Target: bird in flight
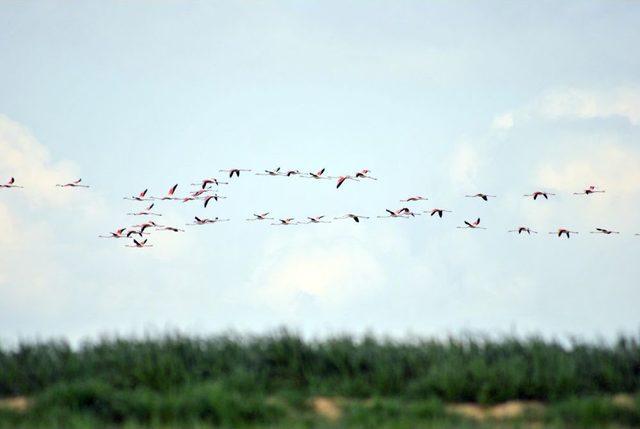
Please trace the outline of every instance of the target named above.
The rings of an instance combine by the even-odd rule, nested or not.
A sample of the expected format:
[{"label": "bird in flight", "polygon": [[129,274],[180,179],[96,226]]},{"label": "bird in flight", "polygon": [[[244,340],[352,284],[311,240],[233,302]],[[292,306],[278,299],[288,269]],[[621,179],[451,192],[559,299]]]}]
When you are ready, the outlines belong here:
[{"label": "bird in flight", "polygon": [[285,226],[296,225],[296,223],[294,223],[295,218],[287,218],[285,219],[279,219],[279,222],[273,223],[270,225],[279,226]]},{"label": "bird in flight", "polygon": [[328,223],[332,223],[329,221],[323,221],[322,219],[326,217],[323,215],[319,216],[307,217],[308,221],[309,222],[304,222],[307,224],[311,224]]},{"label": "bird in flight", "polygon": [[127,213],[127,215],[138,216],[162,216],[161,214],[152,212],[151,211],[156,203],[153,203],[150,205],[142,211],[133,213]]},{"label": "bird in flight", "polygon": [[358,179],[356,179],[351,176],[342,176],[338,177],[336,189],[340,188],[343,184],[345,182],[348,180],[351,180],[358,181]]},{"label": "bird in flight", "polygon": [[201,218],[195,215],[194,219],[194,223],[188,224],[186,225],[203,225],[216,223],[221,222],[226,222],[230,220],[231,219],[221,219],[217,217],[216,217],[212,219],[205,218]]},{"label": "bird in flight", "polygon": [[480,198],[485,201],[488,201],[488,198],[494,198],[497,196],[493,195],[491,195],[480,193],[478,193],[474,195],[465,195],[465,197],[472,198]]},{"label": "bird in flight", "polygon": [[22,186],[15,185],[15,179],[16,178],[12,177],[4,184],[0,184],[0,188],[22,188]]},{"label": "bird in flight", "polygon": [[477,218],[476,221],[472,222],[468,221],[464,221],[464,222],[466,226],[459,226],[456,228],[463,229],[487,229],[483,227],[478,226],[480,225],[480,218]]},{"label": "bird in flight", "polygon": [[153,247],[153,245],[147,245],[147,239],[140,241],[133,239],[133,245],[126,245],[126,247],[138,248],[149,247]]},{"label": "bird in flight", "polygon": [[414,196],[406,199],[400,200],[400,202],[408,202],[425,201],[429,199],[421,196]]},{"label": "bird in flight", "polygon": [[149,198],[145,198],[148,191],[148,189],[144,189],[144,190],[137,195],[138,196],[124,197],[125,200],[144,201],[149,200]]},{"label": "bird in flight", "polygon": [[232,168],[234,169],[220,170],[218,171],[223,172],[229,173],[229,177],[232,178],[235,174],[239,179],[241,171],[242,172],[250,172],[253,170],[249,169],[244,169]]},{"label": "bird in flight", "polygon": [[282,175],[280,167],[277,168],[273,170],[264,170],[264,172],[255,173],[257,174],[255,175],[264,176],[280,176]]},{"label": "bird in flight", "polygon": [[125,234],[124,234],[127,228],[120,228],[113,232],[107,233],[110,235],[101,235],[98,237],[103,238],[124,238],[125,236]]},{"label": "bird in flight", "polygon": [[362,171],[357,172],[355,177],[359,179],[367,179],[376,180],[378,179],[369,175],[370,171],[371,170],[366,169],[360,170]]},{"label": "bird in flight", "polygon": [[89,188],[89,186],[81,184],[82,180],[81,178],[78,179],[72,182],[61,184],[56,184],[57,187],[70,188],[81,188],[79,187],[85,188]]},{"label": "bird in flight", "polygon": [[257,214],[253,214],[254,218],[246,219],[246,221],[256,221],[269,220],[273,220],[273,218],[266,217],[269,215],[269,211],[265,213]]},{"label": "bird in flight", "polygon": [[581,192],[577,192],[573,194],[576,195],[590,195],[596,193],[605,193],[605,190],[599,190],[595,188],[598,188],[594,185],[592,185],[590,186]]},{"label": "bird in flight", "polygon": [[203,190],[207,188],[207,186],[212,185],[212,184],[217,186],[224,185],[228,185],[228,182],[221,182],[216,178],[205,178],[199,183],[193,183],[190,185],[194,186],[198,186],[202,188]]},{"label": "bird in flight", "polygon": [[571,234],[578,234],[578,232],[569,230],[565,228],[559,228],[557,231],[553,232],[549,232],[549,234],[553,234],[559,236],[557,237],[562,237],[564,234],[568,240],[570,237]]},{"label": "bird in flight", "polygon": [[353,214],[346,214],[346,215],[339,217],[335,217],[334,220],[348,219],[352,219],[357,223],[361,222],[360,221],[360,219],[369,219],[369,217]]},{"label": "bird in flight", "polygon": [[432,216],[437,215],[441,218],[443,217],[443,214],[444,212],[451,213],[451,211],[443,209],[435,208],[430,211],[424,211],[424,213],[429,213],[431,217]]},{"label": "bird in flight", "polygon": [[160,227],[156,228],[156,231],[163,231],[180,232],[185,232],[183,231],[185,230],[170,226],[162,226],[164,227]]},{"label": "bird in flight", "polygon": [[205,198],[204,201],[204,207],[206,208],[210,201],[213,200],[217,202],[220,199],[226,199],[226,197],[220,196],[216,194],[212,195],[210,195]]},{"label": "bird in flight", "polygon": [[530,228],[522,226],[521,226],[516,229],[512,230],[510,230],[507,232],[513,233],[517,233],[519,234],[526,233],[529,235],[533,234],[537,234],[539,232],[530,229]]},{"label": "bird in flight", "polygon": [[602,228],[596,228],[595,231],[591,231],[590,233],[595,234],[603,234],[608,235],[615,234],[619,234],[619,232],[618,231],[614,231]]},{"label": "bird in flight", "polygon": [[152,199],[159,200],[182,200],[182,198],[178,198],[174,196],[176,190],[178,186],[178,184],[174,184],[169,190],[166,196],[159,198],[161,197],[155,197]]},{"label": "bird in flight", "polygon": [[535,200],[539,197],[541,196],[545,198],[546,199],[548,199],[549,196],[555,196],[556,194],[548,192],[538,191],[536,191],[531,194],[525,194],[524,197],[532,197],[534,201]]},{"label": "bird in flight", "polygon": [[326,180],[337,179],[334,177],[328,176],[324,176],[325,170],[327,169],[323,168],[315,173],[311,172],[307,174],[309,175],[300,176],[302,177],[316,179],[322,179]]}]

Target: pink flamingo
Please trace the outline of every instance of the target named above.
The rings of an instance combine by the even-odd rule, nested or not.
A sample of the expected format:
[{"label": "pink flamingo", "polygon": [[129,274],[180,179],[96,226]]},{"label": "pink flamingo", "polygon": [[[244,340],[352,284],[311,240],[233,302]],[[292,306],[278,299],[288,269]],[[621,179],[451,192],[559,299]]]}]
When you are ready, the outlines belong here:
[{"label": "pink flamingo", "polygon": [[216,178],[205,178],[199,183],[193,183],[190,185],[195,186],[200,186],[202,190],[203,189],[206,189],[208,185],[213,184],[217,186],[224,185],[228,185],[228,182],[221,182]]},{"label": "pink flamingo", "polygon": [[156,203],[152,203],[152,204],[148,206],[145,210],[139,212],[133,213],[127,213],[127,215],[138,216],[162,216],[161,214],[152,212],[151,211]]},{"label": "pink flamingo", "polygon": [[215,200],[216,202],[220,199],[226,199],[226,197],[220,196],[216,194],[212,195],[210,195],[205,198],[204,201],[204,207],[206,208],[208,204],[211,200]]},{"label": "pink flamingo", "polygon": [[174,227],[168,226],[163,226],[165,227],[156,228],[157,231],[163,231],[180,232],[185,232],[183,231],[185,230]]},{"label": "pink flamingo", "polygon": [[301,177],[316,179],[322,179],[326,180],[337,179],[334,177],[328,176],[324,176],[325,170],[325,168],[322,168],[322,169],[314,173],[312,172],[308,173],[308,175]]},{"label": "pink flamingo", "polygon": [[82,180],[81,178],[80,178],[75,181],[63,184],[58,184],[55,186],[60,187],[68,188],[69,187],[78,188],[82,187],[83,188],[89,188],[89,186],[81,184]]},{"label": "pink flamingo", "polygon": [[322,216],[308,217],[306,218],[310,221],[304,223],[308,224],[312,224],[327,223],[332,223],[329,221],[323,221],[322,219],[326,217],[324,215],[320,215]]},{"label": "pink flamingo", "polygon": [[369,219],[369,217],[353,214],[347,214],[341,217],[335,217],[334,220],[348,219],[352,219],[357,223],[361,222],[360,221],[360,219]]},{"label": "pink flamingo", "polygon": [[562,237],[562,235],[565,235],[567,239],[570,238],[570,234],[578,234],[578,232],[569,230],[565,228],[560,228],[555,232],[549,232],[549,234],[553,234],[559,236],[557,237]]},{"label": "pink flamingo", "polygon": [[133,239],[133,241],[134,245],[126,245],[126,247],[139,248],[149,247],[153,247],[153,245],[147,245],[147,239],[140,241],[135,240],[137,239]]},{"label": "pink flamingo", "polygon": [[343,184],[345,181],[350,180],[358,181],[358,179],[356,179],[351,176],[340,176],[337,181],[337,184],[336,189],[340,188]]},{"label": "pink flamingo", "polygon": [[174,184],[169,190],[166,196],[165,197],[157,198],[159,197],[154,197],[155,200],[181,200],[181,198],[174,197],[175,192],[178,186],[178,184]]},{"label": "pink flamingo", "polygon": [[589,232],[592,234],[603,234],[608,235],[615,234],[619,234],[619,232],[618,231],[614,231],[602,228],[596,228],[595,231]]},{"label": "pink flamingo", "polygon": [[124,197],[125,200],[144,201],[148,200],[148,199],[144,197],[146,196],[148,189],[143,189],[145,190],[141,192],[136,196],[128,197]]},{"label": "pink flamingo", "polygon": [[451,213],[451,211],[443,209],[435,208],[430,211],[424,211],[424,213],[429,213],[431,217],[432,216],[437,215],[441,218],[443,217],[443,214],[444,212]]},{"label": "pink flamingo", "polygon": [[525,194],[524,197],[532,197],[534,201],[535,200],[539,197],[541,196],[545,198],[546,199],[548,199],[548,196],[555,196],[556,194],[548,192],[538,191],[536,191],[531,194]]},{"label": "pink flamingo", "polygon": [[403,200],[400,200],[400,202],[408,202],[425,201],[429,199],[421,196],[414,196]]},{"label": "pink flamingo", "polygon": [[109,235],[101,235],[98,237],[103,238],[124,238],[125,236],[124,234],[127,228],[122,228],[118,229],[114,232],[110,232]]},{"label": "pink flamingo", "polygon": [[476,221],[473,222],[465,221],[464,222],[466,226],[459,226],[456,228],[463,229],[487,229],[483,227],[478,226],[480,225],[480,218],[477,218]]},{"label": "pink flamingo", "polygon": [[186,225],[200,225],[211,224],[221,222],[226,222],[230,220],[231,219],[221,219],[218,217],[216,217],[212,219],[204,218],[200,218],[196,216],[194,218],[194,223]]},{"label": "pink flamingo", "polygon": [[480,198],[485,201],[488,201],[488,198],[494,198],[497,196],[493,195],[489,195],[481,193],[478,193],[474,195],[465,195],[465,197],[472,198]]},{"label": "pink flamingo", "polygon": [[256,175],[263,176],[280,176],[283,174],[280,172],[281,168],[279,167],[274,170],[264,170],[264,173],[256,173]]},{"label": "pink flamingo", "polygon": [[265,212],[267,213],[257,214],[253,214],[254,218],[248,219],[245,220],[248,221],[258,221],[269,220],[273,220],[273,218],[266,217],[269,215],[269,212]]},{"label": "pink flamingo", "polygon": [[12,177],[4,184],[0,184],[0,188],[22,188],[22,186],[15,185],[15,179],[16,178]]},{"label": "pink flamingo", "polygon": [[574,193],[574,195],[590,195],[596,193],[605,193],[605,190],[597,190],[595,185],[592,185],[588,187],[588,188],[581,192]]},{"label": "pink flamingo", "polygon": [[361,179],[366,179],[377,180],[377,178],[369,176],[370,170],[366,169],[364,169],[356,173],[356,178]]},{"label": "pink flamingo", "polygon": [[284,219],[279,219],[279,222],[275,223],[270,224],[272,225],[277,226],[286,226],[295,225],[298,223],[294,223],[295,218],[288,218]]},{"label": "pink flamingo", "polygon": [[218,170],[221,172],[225,172],[229,173],[229,177],[232,178],[235,174],[239,179],[241,171],[242,172],[250,172],[253,170],[247,169],[240,169],[235,168],[231,169],[223,170]]},{"label": "pink flamingo", "polygon": [[530,228],[522,226],[521,226],[517,228],[518,229],[508,231],[508,232],[513,233],[515,232],[519,234],[526,233],[529,235],[533,233],[533,234],[537,234],[539,232],[530,229]]}]

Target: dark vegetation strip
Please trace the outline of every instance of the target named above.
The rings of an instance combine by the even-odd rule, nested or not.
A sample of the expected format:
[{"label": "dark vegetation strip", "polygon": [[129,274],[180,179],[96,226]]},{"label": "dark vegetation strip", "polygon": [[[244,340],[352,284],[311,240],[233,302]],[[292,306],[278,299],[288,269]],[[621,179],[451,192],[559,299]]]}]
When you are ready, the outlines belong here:
[{"label": "dark vegetation strip", "polygon": [[446,402],[472,401],[487,404],[514,399],[552,401],[583,395],[640,391],[640,343],[637,337],[621,337],[613,344],[574,341],[569,345],[537,338],[495,340],[467,338],[461,339],[400,341],[384,340],[368,337],[358,340],[347,337],[307,342],[297,335],[283,331],[276,334],[258,337],[242,337],[230,335],[201,338],[173,335],[157,338],[135,339],[105,339],[73,348],[65,341],[23,343],[12,349],[0,348],[0,397],[39,393],[57,384],[91,380],[116,390],[143,389],[153,392],[168,392],[203,383],[222,383],[231,391],[265,395],[290,391],[307,396],[322,395],[352,397],[400,397],[408,399],[436,398]]}]

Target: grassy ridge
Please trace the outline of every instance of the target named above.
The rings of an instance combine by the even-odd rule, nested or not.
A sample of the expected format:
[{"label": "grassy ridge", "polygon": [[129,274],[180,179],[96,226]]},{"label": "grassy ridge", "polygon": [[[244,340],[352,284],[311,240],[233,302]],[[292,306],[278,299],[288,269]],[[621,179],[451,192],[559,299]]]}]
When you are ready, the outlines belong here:
[{"label": "grassy ridge", "polygon": [[73,349],[66,342],[24,343],[12,350],[0,349],[0,396],[28,395],[42,391],[58,383],[91,380],[106,384],[116,389],[144,388],[155,392],[165,392],[204,382],[221,382],[234,391],[267,394],[282,391],[295,391],[303,394],[355,397],[398,397],[417,399],[436,397],[447,402],[472,401],[487,404],[513,399],[555,400],[593,394],[640,391],[640,343],[638,338],[621,338],[611,345],[575,342],[569,347],[535,338],[522,340],[509,338],[497,341],[470,339],[451,339],[447,341],[423,340],[404,342],[366,338],[359,340],[346,337],[310,342],[285,331],[273,335],[260,337],[221,336],[206,338],[192,338],[179,335],[136,340],[106,339]]}]

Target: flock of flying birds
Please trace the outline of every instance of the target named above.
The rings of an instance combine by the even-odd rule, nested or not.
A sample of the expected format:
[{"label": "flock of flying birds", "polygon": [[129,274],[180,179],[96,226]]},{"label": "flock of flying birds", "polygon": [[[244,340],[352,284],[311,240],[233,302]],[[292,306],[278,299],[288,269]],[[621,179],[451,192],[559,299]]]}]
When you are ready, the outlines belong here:
[{"label": "flock of flying birds", "polygon": [[[200,201],[206,209],[212,200],[217,202],[227,197],[218,194],[217,190],[221,186],[230,184],[214,178],[206,178],[196,183],[191,183],[192,190],[183,196],[177,196],[176,192],[178,184],[173,185],[164,196],[150,196],[147,189],[134,196],[123,198],[131,201],[151,203],[143,209],[126,214],[132,216],[157,217],[163,214],[154,211],[155,201],[180,201],[184,203],[192,201]],[[161,225],[149,219],[139,224],[120,228],[105,235],[100,235],[99,238],[119,239],[123,238],[133,240],[125,247],[138,248],[153,247],[145,237],[155,231],[185,232],[180,227]],[[338,190],[349,181],[377,180],[367,168],[352,175],[336,176],[326,176],[324,168],[316,172],[302,173],[298,170],[285,171],[278,168],[255,173],[258,176],[275,176],[298,177],[316,180],[334,180]],[[422,196],[412,196],[399,201],[405,205],[398,209],[386,209],[384,214],[376,218],[414,218],[424,214],[441,218],[451,210],[436,208],[415,212],[407,206],[428,199]],[[288,226],[306,224],[332,223],[326,216],[310,216],[297,222],[295,218],[271,218],[269,212],[255,213],[245,221],[272,221],[269,225],[280,226]],[[230,221],[218,217],[210,218],[195,216],[193,222],[185,225],[205,225]],[[234,168],[218,171],[227,174],[230,181],[239,178],[242,173],[253,171],[249,169]],[[537,191],[523,195],[534,200],[543,199],[547,200],[557,194],[544,191]],[[80,179],[70,182],[55,185],[62,188],[90,188]],[[481,218],[464,222],[464,225],[456,227],[460,229],[487,229],[480,226]],[[593,185],[573,194],[587,196],[606,192]],[[579,232],[562,227],[548,233],[567,238]],[[357,223],[370,217],[348,213],[342,216],[334,217],[333,220],[350,219]],[[507,232],[530,235],[539,233],[526,226],[519,226]],[[4,184],[0,184],[0,189],[23,188],[16,183],[16,179],[12,177]],[[598,227],[589,233],[607,235],[620,234],[620,232]],[[464,196],[470,198],[477,198],[486,202],[497,196],[481,193]]]}]

